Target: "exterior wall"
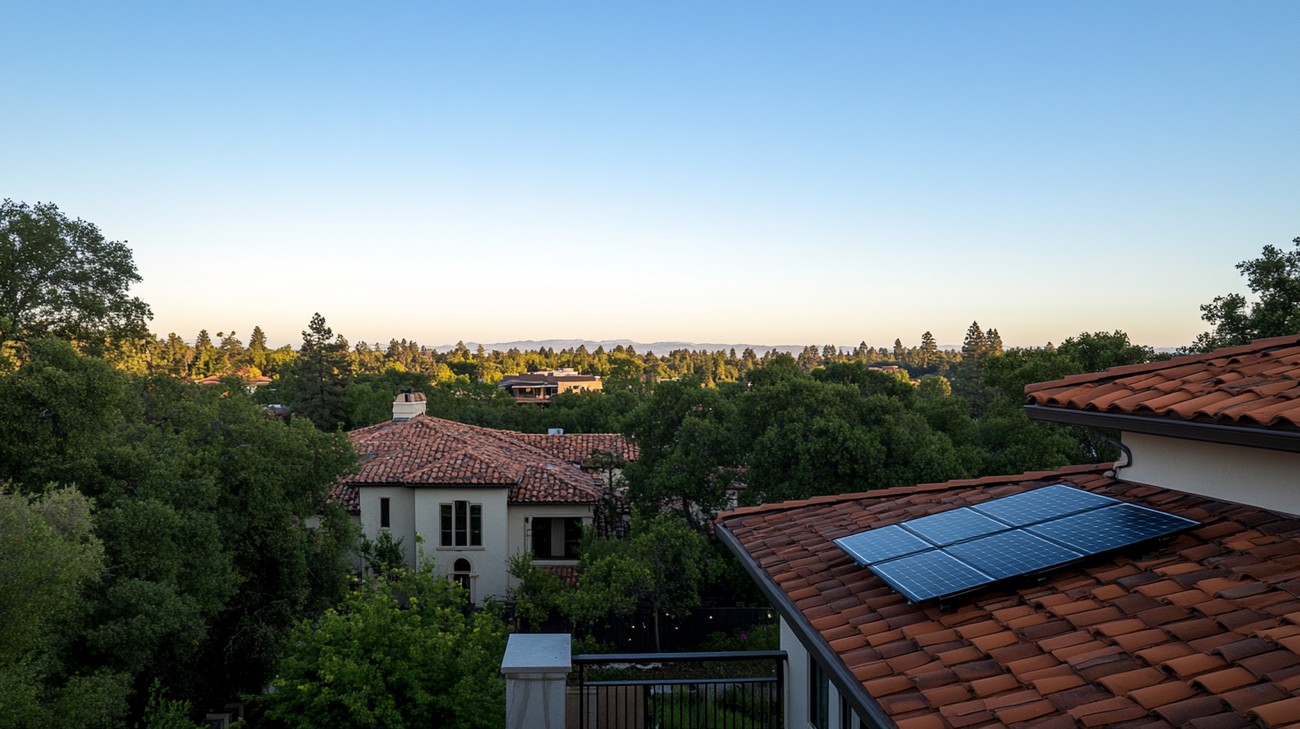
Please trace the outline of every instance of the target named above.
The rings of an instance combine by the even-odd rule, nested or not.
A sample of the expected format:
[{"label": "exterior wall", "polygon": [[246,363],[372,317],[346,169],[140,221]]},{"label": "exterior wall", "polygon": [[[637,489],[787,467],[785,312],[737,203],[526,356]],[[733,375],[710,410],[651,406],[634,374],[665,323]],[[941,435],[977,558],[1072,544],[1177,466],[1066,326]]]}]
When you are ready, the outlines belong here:
[{"label": "exterior wall", "polygon": [[573,392],[599,391],[603,389],[603,384],[601,380],[567,381],[562,380],[558,384],[558,393]]},{"label": "exterior wall", "polygon": [[1300,491],[1296,487],[1296,474],[1300,473],[1300,454],[1171,438],[1126,432],[1122,434],[1123,443],[1132,450],[1132,465],[1121,469],[1118,475],[1123,479],[1208,496],[1227,501],[1251,505],[1294,515],[1300,515]]},{"label": "exterior wall", "polygon": [[[417,556],[422,550],[425,561],[433,560],[437,574],[451,575],[455,561],[460,558],[468,560],[472,568],[472,598],[477,605],[490,597],[504,598],[507,590],[508,524],[507,489],[503,487],[477,488],[455,487],[389,487],[368,486],[359,488],[362,532],[370,540],[378,538],[380,531],[380,498],[390,498],[390,533],[394,540],[401,539],[403,552],[408,565],[417,565]],[[482,506],[482,546],[440,547],[439,504],[465,501]],[[417,534],[423,538],[417,551]]]},{"label": "exterior wall", "polygon": [[803,729],[808,726],[808,709],[809,653],[783,618],[779,621],[780,631],[780,648],[787,653],[787,665],[785,695],[786,719],[785,726],[790,729]]},{"label": "exterior wall", "polygon": [[[423,536],[424,558],[435,560],[437,573],[450,576],[456,559],[467,559],[473,568],[472,600],[476,605],[490,597],[505,598],[507,589],[508,534],[506,529],[508,510],[507,503],[508,489],[503,487],[481,488],[433,488],[415,488],[415,530]],[[452,503],[459,500],[482,505],[482,546],[445,547],[439,546],[439,505]]]},{"label": "exterior wall", "polygon": [[[808,729],[813,726],[809,720],[809,707],[810,703],[809,680],[812,662],[809,652],[783,618],[779,621],[780,631],[780,648],[787,653],[785,698],[785,726],[789,729]],[[846,724],[844,713],[847,709],[834,682],[828,682],[828,713],[826,725],[829,729],[838,729],[845,726],[860,729],[865,726],[858,718],[851,715],[850,709]]]},{"label": "exterior wall", "polygon": [[408,564],[414,565],[416,558],[416,536],[414,516],[414,490],[404,487],[364,487],[358,489],[362,532],[366,538],[372,541],[376,540],[381,532],[380,523],[380,498],[390,498],[390,526],[388,530],[394,541],[401,540],[401,548]]}]

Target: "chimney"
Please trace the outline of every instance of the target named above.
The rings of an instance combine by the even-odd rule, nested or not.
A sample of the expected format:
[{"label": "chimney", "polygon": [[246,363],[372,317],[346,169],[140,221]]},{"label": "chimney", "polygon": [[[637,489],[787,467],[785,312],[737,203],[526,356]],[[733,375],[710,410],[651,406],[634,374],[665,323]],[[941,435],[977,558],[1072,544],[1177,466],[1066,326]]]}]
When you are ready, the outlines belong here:
[{"label": "chimney", "polygon": [[405,392],[398,395],[393,404],[393,422],[405,422],[417,416],[426,414],[426,396],[422,393]]}]

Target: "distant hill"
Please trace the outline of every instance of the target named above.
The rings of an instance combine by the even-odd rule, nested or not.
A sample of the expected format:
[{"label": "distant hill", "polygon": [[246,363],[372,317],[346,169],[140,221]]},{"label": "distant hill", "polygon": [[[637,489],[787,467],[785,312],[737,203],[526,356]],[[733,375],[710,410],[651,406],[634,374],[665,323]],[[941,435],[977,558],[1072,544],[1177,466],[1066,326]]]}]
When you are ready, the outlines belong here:
[{"label": "distant hill", "polygon": [[[657,355],[665,355],[671,351],[685,349],[695,351],[726,351],[734,348],[739,354],[746,348],[752,348],[760,357],[770,350],[794,354],[801,352],[805,345],[783,345],[704,343],[684,342],[656,342],[646,343],[623,339],[617,340],[553,339],[549,340],[532,340],[492,343],[481,343],[485,350],[505,352],[512,348],[522,351],[550,348],[558,351],[585,345],[590,352],[601,346],[608,352],[619,346],[632,347],[641,355],[651,351]],[[455,348],[455,344],[435,346],[436,351],[444,353]],[[472,351],[477,349],[480,343],[476,342],[465,342],[466,346]]]}]

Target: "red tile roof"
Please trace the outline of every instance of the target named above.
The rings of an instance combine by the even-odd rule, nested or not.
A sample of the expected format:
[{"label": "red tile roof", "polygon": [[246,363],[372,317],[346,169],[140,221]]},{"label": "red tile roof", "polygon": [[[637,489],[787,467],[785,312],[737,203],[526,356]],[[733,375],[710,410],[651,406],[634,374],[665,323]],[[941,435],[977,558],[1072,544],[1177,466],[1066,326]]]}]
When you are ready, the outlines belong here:
[{"label": "red tile roof", "polygon": [[1030,404],[1046,407],[1143,416],[1156,416],[1229,425],[1300,427],[1300,334],[1254,341],[1247,345],[1217,350],[1212,353],[1177,357],[1167,361],[1112,368],[1101,372],[1072,376],[1060,380],[1030,385],[1024,388]]},{"label": "red tile roof", "polygon": [[519,439],[564,460],[581,465],[587,463],[596,453],[608,453],[624,461],[637,460],[640,449],[621,434],[526,434],[520,433],[514,435]]},{"label": "red tile roof", "polygon": [[327,501],[331,503],[336,503],[344,507],[349,514],[360,514],[360,504],[359,493],[354,485],[346,484],[337,484],[332,489]]},{"label": "red tile roof", "polygon": [[517,433],[467,425],[424,415],[402,422],[390,421],[352,431],[348,434],[361,460],[359,472],[345,480],[345,486],[383,485],[432,486],[503,486],[510,488],[510,503],[596,503],[601,496],[596,480],[573,464],[529,443]]},{"label": "red tile roof", "polygon": [[[1002,724],[1032,726],[1270,726],[1300,721],[1300,519],[1265,510],[1113,479],[1099,467],[1076,467],[1056,472],[962,481],[827,497],[735,510],[719,517],[719,530],[752,557],[759,579],[787,598],[796,614],[892,720],[902,727]],[[1199,520],[1203,525],[1143,554],[1100,556],[1049,574],[1042,583],[996,587],[956,601],[950,613],[933,604],[913,605],[831,542],[837,537],[1059,482]]]}]

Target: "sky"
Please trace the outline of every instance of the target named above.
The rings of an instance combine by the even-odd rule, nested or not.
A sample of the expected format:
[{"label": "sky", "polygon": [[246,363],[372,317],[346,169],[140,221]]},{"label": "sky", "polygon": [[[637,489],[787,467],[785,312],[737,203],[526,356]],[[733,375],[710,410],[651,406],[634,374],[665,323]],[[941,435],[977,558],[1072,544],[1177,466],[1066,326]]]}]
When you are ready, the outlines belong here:
[{"label": "sky", "polygon": [[785,344],[916,344],[927,330],[942,344],[959,344],[972,320],[998,330],[1007,346],[1037,346],[1086,331],[1124,330],[1137,343],[1176,348],[1206,329],[1199,305],[1246,287],[1235,265],[1300,236],[1300,2],[1242,2],[599,2],[11,2],[0,25],[0,64],[7,86],[0,108],[0,198],[52,204],[132,247],[142,282],[132,290],[153,307],[155,333],[247,332],[259,324],[274,344],[297,344],[314,311],[352,342],[407,338],[426,344],[577,338]]}]

